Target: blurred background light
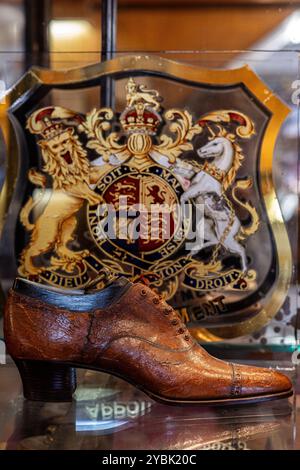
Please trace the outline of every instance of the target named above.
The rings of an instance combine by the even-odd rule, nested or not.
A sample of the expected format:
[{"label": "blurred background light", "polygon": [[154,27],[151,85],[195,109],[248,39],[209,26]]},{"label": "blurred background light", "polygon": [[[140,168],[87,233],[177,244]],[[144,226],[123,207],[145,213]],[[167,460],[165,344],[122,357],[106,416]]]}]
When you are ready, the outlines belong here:
[{"label": "blurred background light", "polygon": [[300,44],[300,12],[296,12],[291,15],[291,16],[287,25],[287,33],[289,41],[293,44]]},{"label": "blurred background light", "polygon": [[69,19],[71,20],[52,20],[50,23],[50,35],[58,39],[63,39],[73,37],[71,38],[82,36],[89,34],[91,30],[91,26],[89,22],[85,20]]}]

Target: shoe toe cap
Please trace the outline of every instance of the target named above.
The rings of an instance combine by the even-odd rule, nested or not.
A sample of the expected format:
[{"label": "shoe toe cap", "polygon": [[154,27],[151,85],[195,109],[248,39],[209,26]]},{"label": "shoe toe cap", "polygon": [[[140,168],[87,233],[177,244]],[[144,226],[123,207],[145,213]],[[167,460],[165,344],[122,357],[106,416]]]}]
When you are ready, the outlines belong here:
[{"label": "shoe toe cap", "polygon": [[233,389],[242,396],[246,396],[282,394],[290,392],[292,389],[292,382],[286,375],[271,369],[255,367],[241,366],[234,366],[233,383]]}]

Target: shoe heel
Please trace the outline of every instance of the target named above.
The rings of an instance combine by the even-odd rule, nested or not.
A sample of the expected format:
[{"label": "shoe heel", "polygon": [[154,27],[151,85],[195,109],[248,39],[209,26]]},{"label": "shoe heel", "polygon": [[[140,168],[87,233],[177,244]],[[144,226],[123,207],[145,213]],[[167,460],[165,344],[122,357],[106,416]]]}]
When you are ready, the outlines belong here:
[{"label": "shoe heel", "polygon": [[29,400],[55,402],[72,401],[72,396],[76,389],[76,369],[66,365],[40,361],[18,360],[14,360],[20,373],[23,385],[23,389],[24,397]]}]

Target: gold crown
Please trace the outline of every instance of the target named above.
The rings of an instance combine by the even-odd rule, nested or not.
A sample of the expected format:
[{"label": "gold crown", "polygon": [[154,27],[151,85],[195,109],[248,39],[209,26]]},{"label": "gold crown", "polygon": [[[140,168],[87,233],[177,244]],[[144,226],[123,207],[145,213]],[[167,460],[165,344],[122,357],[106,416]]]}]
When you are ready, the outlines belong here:
[{"label": "gold crown", "polygon": [[48,123],[46,118],[44,121],[45,127],[41,134],[44,138],[46,140],[50,140],[62,133],[66,130],[66,126],[61,123],[54,123],[49,120],[49,122]]},{"label": "gold crown", "polygon": [[50,140],[62,133],[65,132],[69,125],[78,125],[82,120],[81,116],[74,112],[66,109],[65,108],[50,106],[38,110],[31,114],[27,121],[27,127],[32,134],[38,134],[42,136],[45,140]]},{"label": "gold crown", "polygon": [[133,107],[127,108],[125,110],[120,117],[120,122],[123,128],[126,133],[140,133],[152,135],[155,135],[160,124],[162,120],[161,116],[153,109],[146,103],[138,102]]}]

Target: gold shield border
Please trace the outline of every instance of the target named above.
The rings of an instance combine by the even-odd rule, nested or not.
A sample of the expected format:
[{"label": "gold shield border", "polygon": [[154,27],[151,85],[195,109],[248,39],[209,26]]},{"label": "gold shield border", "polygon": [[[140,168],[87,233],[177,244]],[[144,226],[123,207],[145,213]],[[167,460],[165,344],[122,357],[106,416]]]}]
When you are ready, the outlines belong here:
[{"label": "gold shield border", "polygon": [[261,188],[268,216],[272,226],[278,257],[278,277],[269,297],[261,311],[253,318],[238,324],[225,326],[211,331],[197,327],[192,328],[192,333],[199,339],[206,341],[218,341],[223,339],[236,337],[251,333],[267,324],[274,316],[283,304],[288,291],[292,273],[292,255],[289,240],[275,191],[272,175],[272,163],[275,144],[280,127],[291,110],[279,99],[272,92],[250,68],[246,65],[240,68],[231,70],[219,70],[199,68],[195,66],[176,62],[159,56],[132,55],[119,57],[106,62],[89,65],[84,67],[60,70],[53,70],[34,67],[27,72],[6,95],[4,103],[0,105],[0,123],[6,146],[7,157],[6,178],[0,196],[0,235],[1,235],[17,181],[19,160],[17,142],[17,138],[13,127],[8,117],[7,111],[26,93],[32,93],[42,85],[61,86],[71,85],[75,87],[104,76],[142,71],[157,74],[161,74],[166,78],[182,79],[188,82],[214,85],[231,85],[243,83],[249,90],[271,113],[271,117],[267,126],[262,144],[260,162]]}]

